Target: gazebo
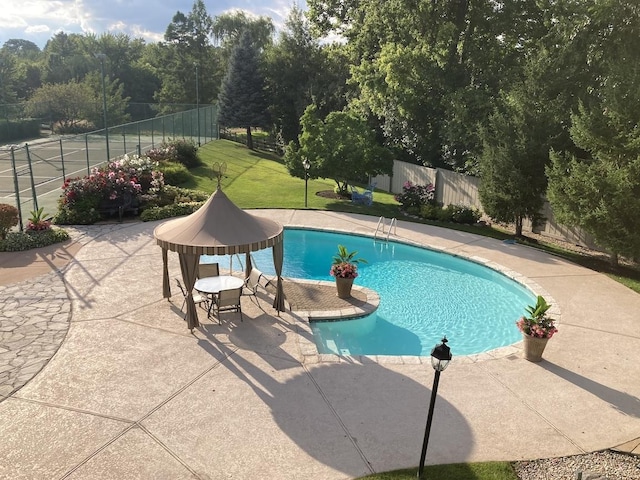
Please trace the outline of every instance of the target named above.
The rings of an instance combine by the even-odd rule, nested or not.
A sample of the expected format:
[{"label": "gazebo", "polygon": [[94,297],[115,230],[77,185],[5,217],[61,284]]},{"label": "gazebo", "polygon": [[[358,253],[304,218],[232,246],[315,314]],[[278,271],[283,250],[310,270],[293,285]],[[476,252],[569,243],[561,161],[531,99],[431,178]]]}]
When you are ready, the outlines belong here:
[{"label": "gazebo", "polygon": [[168,250],[178,253],[182,276],[188,294],[186,300],[187,310],[186,317],[188,328],[192,330],[199,325],[196,307],[192,296],[200,255],[223,255],[246,254],[246,275],[248,276],[252,268],[250,252],[273,247],[273,258],[277,278],[276,293],[273,306],[278,312],[284,311],[284,296],[281,276],[283,260],[283,226],[276,221],[252,215],[236,206],[223,192],[219,186],[202,207],[188,216],[167,221],[155,228],[154,236],[158,245],[162,248],[163,262],[163,296],[168,299],[171,295],[168,268]]}]

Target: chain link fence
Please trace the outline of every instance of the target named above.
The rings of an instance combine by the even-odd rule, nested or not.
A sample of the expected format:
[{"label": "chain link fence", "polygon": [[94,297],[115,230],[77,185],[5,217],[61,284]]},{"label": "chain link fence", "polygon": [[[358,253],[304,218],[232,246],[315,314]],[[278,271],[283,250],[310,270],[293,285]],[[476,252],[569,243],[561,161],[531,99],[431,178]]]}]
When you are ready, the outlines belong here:
[{"label": "chain link fence", "polygon": [[11,144],[0,147],[0,202],[14,205],[18,207],[21,231],[26,220],[25,214],[42,207],[47,216],[52,216],[57,210],[57,203],[64,181],[68,178],[75,178],[89,175],[93,168],[125,155],[141,155],[169,140],[180,139],[190,140],[198,146],[218,138],[217,113],[216,106],[210,105],[177,113],[116,126],[83,134],[36,140],[23,145]]}]

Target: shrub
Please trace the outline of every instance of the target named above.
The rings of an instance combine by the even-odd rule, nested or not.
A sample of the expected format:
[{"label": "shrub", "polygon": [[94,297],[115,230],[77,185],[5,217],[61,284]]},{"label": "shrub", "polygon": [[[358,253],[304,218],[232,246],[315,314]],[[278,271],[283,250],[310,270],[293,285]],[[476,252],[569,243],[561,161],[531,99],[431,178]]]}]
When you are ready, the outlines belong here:
[{"label": "shrub", "polygon": [[480,212],[476,209],[470,207],[458,205],[450,205],[446,208],[450,211],[451,220],[456,223],[467,224],[475,224],[480,220],[481,216]]},{"label": "shrub", "polygon": [[122,159],[109,162],[106,166],[93,169],[90,175],[82,178],[67,179],[63,185],[63,193],[59,203],[59,209],[54,219],[56,224],[91,224],[100,219],[100,213],[101,204],[119,202],[125,203],[125,199],[136,201],[141,194],[147,192],[155,193],[162,190],[164,186],[164,176],[157,168],[157,164],[147,157],[129,156],[125,155]]},{"label": "shrub", "polygon": [[159,147],[153,148],[145,152],[145,155],[153,161],[160,163],[165,162],[177,162],[177,151],[175,147],[168,144],[164,143]]},{"label": "shrub", "polygon": [[429,220],[438,220],[441,214],[442,208],[441,206],[433,203],[429,203],[422,206],[421,205],[419,215],[420,217]]},{"label": "shrub", "polygon": [[412,182],[408,181],[403,185],[403,192],[395,196],[395,200],[401,204],[403,210],[408,211],[410,207],[415,207],[419,209],[421,206],[435,201],[435,187],[431,184],[420,186],[422,185],[414,185]]},{"label": "shrub", "polygon": [[0,251],[9,252],[22,251],[46,246],[65,241],[69,239],[69,235],[65,230],[57,228],[53,228],[43,231],[11,232],[4,239],[0,241]]},{"label": "shrub", "polygon": [[99,202],[99,199],[95,206],[89,204],[89,203],[86,199],[76,203],[73,208],[61,206],[56,214],[53,218],[53,223],[60,225],[90,225],[102,219],[97,207]]},{"label": "shrub", "polygon": [[19,214],[18,210],[15,206],[7,204],[0,204],[0,239],[4,239],[11,228],[18,225],[19,219]]},{"label": "shrub", "polygon": [[164,162],[159,165],[158,168],[164,175],[164,180],[165,184],[176,185],[182,184],[187,182],[194,177],[189,171],[186,166],[180,163],[176,162]]},{"label": "shrub", "polygon": [[140,218],[143,221],[151,221],[191,214],[200,208],[204,202],[200,201],[199,202],[177,203],[160,207],[153,207],[145,210],[141,213]]},{"label": "shrub", "polygon": [[172,200],[167,203],[179,203],[205,201],[210,197],[209,193],[198,190],[183,188],[169,185],[165,187],[163,194]]}]

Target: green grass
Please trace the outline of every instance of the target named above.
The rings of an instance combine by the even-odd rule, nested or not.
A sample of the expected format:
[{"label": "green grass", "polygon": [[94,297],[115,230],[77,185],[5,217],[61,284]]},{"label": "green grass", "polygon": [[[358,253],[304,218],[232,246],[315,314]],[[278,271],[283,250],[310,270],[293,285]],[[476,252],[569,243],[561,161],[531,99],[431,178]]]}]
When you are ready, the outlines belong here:
[{"label": "green grass", "polygon": [[[215,162],[228,164],[222,183],[222,188],[229,198],[241,208],[304,208],[305,183],[303,179],[290,176],[283,162],[278,156],[265,152],[250,151],[243,145],[224,140],[207,143],[199,151],[200,157],[206,165],[190,170],[195,175],[193,180],[180,186],[200,189],[212,193],[217,183],[211,167]],[[333,190],[335,181],[327,179],[317,179],[308,181],[308,208],[312,209],[355,212],[378,216],[395,217],[399,216],[398,205],[391,193],[375,192],[374,203],[371,207],[351,204],[350,200],[339,200],[317,196],[316,192]]]},{"label": "green grass", "polygon": [[[426,466],[423,475],[425,479],[460,480],[517,480],[518,478],[509,462],[484,462],[482,463],[472,463],[441,465]],[[417,468],[413,468],[364,476],[357,480],[415,480],[417,476]]]},{"label": "green grass", "polygon": [[[242,208],[281,208],[304,209],[305,180],[290,176],[281,158],[271,153],[248,150],[244,145],[225,140],[217,140],[200,147],[199,154],[205,165],[191,170],[195,178],[179,186],[211,192],[215,190],[217,183],[211,167],[215,162],[227,164],[227,170],[221,183],[224,191],[235,204]],[[319,192],[332,191],[336,183],[330,179],[316,179],[308,181],[308,209],[314,209],[367,214],[376,217],[397,218],[472,233],[502,240],[513,239],[513,235],[496,228],[417,220],[402,215],[392,194],[375,191],[373,206],[354,205],[348,200],[327,198],[315,194]],[[606,274],[615,280],[640,293],[640,270],[623,266],[614,267],[606,261],[563,249],[552,243],[538,242],[524,238],[517,242],[543,250],[586,267]]]}]

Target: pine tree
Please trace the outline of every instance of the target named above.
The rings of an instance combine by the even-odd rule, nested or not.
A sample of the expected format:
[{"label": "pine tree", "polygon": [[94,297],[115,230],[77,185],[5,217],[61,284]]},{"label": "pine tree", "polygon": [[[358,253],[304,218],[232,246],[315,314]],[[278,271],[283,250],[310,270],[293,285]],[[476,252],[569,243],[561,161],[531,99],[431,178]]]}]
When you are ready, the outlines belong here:
[{"label": "pine tree", "polygon": [[253,150],[253,143],[251,133],[251,127],[266,127],[269,119],[268,110],[268,105],[265,92],[265,81],[259,58],[259,50],[253,42],[249,32],[244,32],[241,37],[231,56],[228,71],[223,81],[219,97],[219,108],[218,117],[219,123],[227,127],[241,127],[246,129],[247,137],[247,147]]}]

